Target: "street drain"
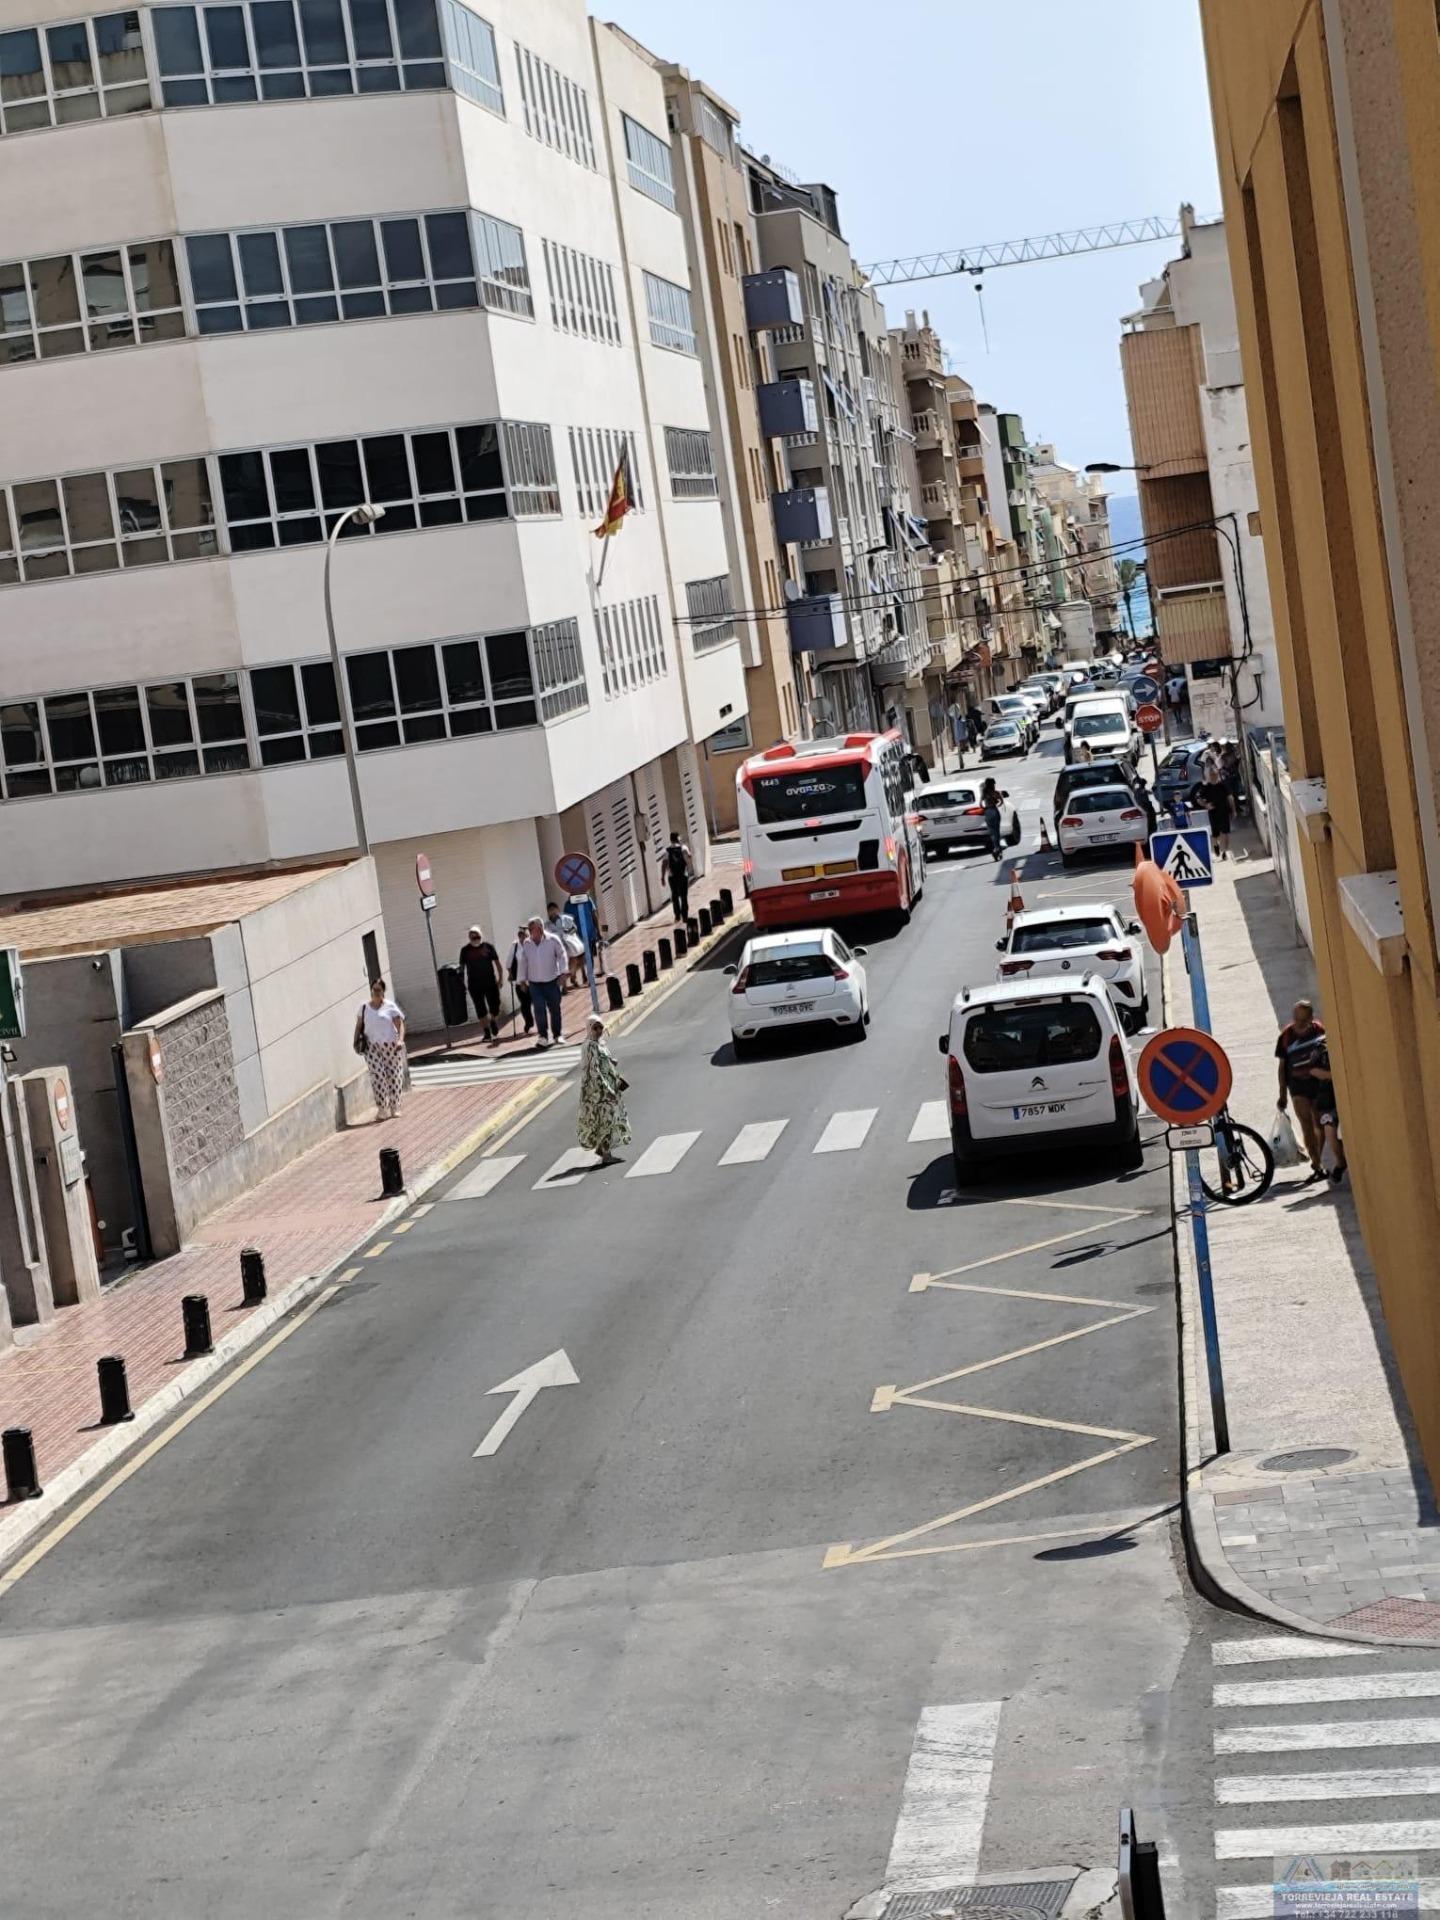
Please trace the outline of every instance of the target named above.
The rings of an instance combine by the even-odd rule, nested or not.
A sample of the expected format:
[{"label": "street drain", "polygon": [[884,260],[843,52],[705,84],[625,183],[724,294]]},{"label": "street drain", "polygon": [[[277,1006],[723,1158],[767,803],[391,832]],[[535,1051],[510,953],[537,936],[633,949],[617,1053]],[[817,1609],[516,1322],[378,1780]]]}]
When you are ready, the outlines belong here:
[{"label": "street drain", "polygon": [[947,1890],[894,1894],[884,1908],[884,1920],[947,1920],[973,1914],[989,1916],[989,1920],[1057,1920],[1074,1880],[961,1887]]},{"label": "street drain", "polygon": [[1342,1465],[1357,1458],[1354,1450],[1335,1447],[1313,1447],[1278,1453],[1258,1462],[1259,1469],[1276,1472],[1302,1472]]}]

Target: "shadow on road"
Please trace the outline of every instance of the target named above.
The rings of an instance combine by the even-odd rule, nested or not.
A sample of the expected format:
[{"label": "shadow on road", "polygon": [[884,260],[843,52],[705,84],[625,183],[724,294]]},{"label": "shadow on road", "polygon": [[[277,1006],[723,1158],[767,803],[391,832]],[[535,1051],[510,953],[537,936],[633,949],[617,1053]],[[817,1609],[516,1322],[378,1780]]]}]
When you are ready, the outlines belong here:
[{"label": "shadow on road", "polygon": [[[1114,1150],[1094,1149],[1087,1151],[1067,1150],[1062,1169],[1041,1169],[1021,1155],[986,1162],[965,1185],[957,1187],[952,1157],[947,1150],[911,1178],[907,1208],[912,1211],[991,1204],[994,1200],[1066,1198],[1074,1194],[1141,1178],[1148,1169],[1138,1169],[1117,1175]],[[1134,1204],[1128,1192],[1113,1199],[1118,1213]]]}]

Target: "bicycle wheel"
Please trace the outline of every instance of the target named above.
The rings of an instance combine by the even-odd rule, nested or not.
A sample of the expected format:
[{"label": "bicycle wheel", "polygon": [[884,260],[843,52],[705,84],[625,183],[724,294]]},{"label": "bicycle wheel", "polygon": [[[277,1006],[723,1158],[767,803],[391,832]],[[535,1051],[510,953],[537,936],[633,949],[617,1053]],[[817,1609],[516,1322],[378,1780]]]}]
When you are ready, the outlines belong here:
[{"label": "bicycle wheel", "polygon": [[1247,1204],[1261,1197],[1270,1188],[1274,1172],[1273,1155],[1266,1139],[1252,1128],[1222,1117],[1215,1125],[1215,1149],[1219,1170],[1217,1184],[1211,1184],[1204,1171],[1208,1155],[1201,1157],[1201,1186],[1209,1200],[1232,1206]]}]

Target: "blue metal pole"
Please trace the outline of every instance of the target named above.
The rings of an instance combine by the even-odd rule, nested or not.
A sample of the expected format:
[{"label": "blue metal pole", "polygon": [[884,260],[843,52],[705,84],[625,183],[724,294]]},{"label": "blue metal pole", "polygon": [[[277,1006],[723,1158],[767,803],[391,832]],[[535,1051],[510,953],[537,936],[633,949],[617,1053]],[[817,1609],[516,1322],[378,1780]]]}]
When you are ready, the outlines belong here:
[{"label": "blue metal pole", "polygon": [[[1197,1272],[1216,1453],[1225,1454],[1231,1451],[1214,1292],[1205,1198],[1201,1184],[1198,1149],[1186,1149],[1189,1210]],[[1190,981],[1194,1024],[1200,1031],[1211,1032],[1210,1013],[1197,918],[1190,913],[1182,924],[1182,945]]]}]

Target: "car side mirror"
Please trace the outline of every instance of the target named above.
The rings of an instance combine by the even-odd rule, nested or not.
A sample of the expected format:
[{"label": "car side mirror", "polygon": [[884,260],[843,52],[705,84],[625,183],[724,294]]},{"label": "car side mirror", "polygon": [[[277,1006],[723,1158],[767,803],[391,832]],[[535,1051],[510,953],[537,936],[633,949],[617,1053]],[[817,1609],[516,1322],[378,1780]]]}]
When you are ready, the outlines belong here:
[{"label": "car side mirror", "polygon": [[1131,936],[1140,936],[1144,930],[1140,922],[1133,920],[1127,923],[1126,930],[1127,934]]},{"label": "car side mirror", "polygon": [[1002,938],[995,941],[995,951],[1000,952],[1005,951],[1006,945],[1006,939]]},{"label": "car side mirror", "polygon": [[723,973],[728,976],[735,976],[739,970],[735,964],[728,964],[723,969]]},{"label": "car side mirror", "polygon": [[948,1033],[942,1033],[938,1039],[938,1048],[941,1054],[948,1054],[949,1042],[949,1038]]},{"label": "car side mirror", "polygon": [[855,945],[851,950],[854,957],[866,957],[868,953],[868,948],[862,945]]}]

